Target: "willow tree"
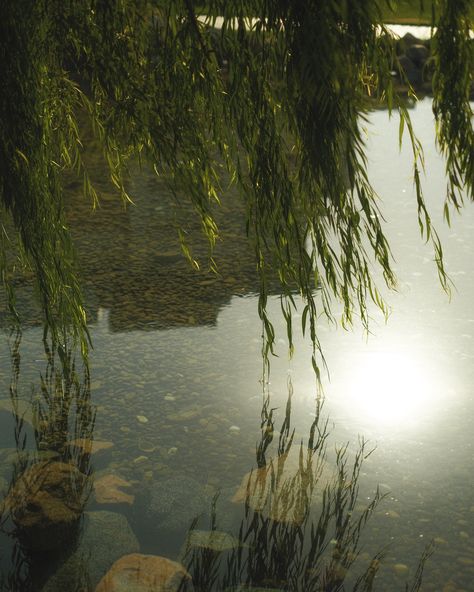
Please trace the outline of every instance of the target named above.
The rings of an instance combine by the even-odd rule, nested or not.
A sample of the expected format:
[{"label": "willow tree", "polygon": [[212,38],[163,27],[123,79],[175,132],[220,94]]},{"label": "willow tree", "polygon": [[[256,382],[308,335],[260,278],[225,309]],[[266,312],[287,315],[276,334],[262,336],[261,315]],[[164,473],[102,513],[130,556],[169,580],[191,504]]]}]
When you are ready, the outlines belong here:
[{"label": "willow tree", "polygon": [[[58,339],[70,329],[87,345],[87,326],[62,201],[62,179],[67,168],[83,179],[85,197],[98,199],[83,159],[82,131],[78,121],[87,118],[107,161],[111,178],[123,200],[129,200],[123,178],[129,159],[146,159],[178,195],[190,195],[211,249],[220,233],[213,216],[223,186],[229,179],[238,186],[247,211],[247,232],[255,250],[255,262],[260,278],[259,312],[264,325],[268,354],[273,344],[273,329],[266,313],[266,284],[269,271],[278,273],[291,347],[293,296],[299,290],[304,302],[303,324],[318,351],[316,320],[321,311],[331,315],[331,301],[338,298],[343,304],[343,322],[350,323],[356,312],[366,324],[368,299],[385,307],[369,270],[375,260],[389,287],[395,284],[389,245],[384,235],[377,197],[368,178],[362,127],[370,95],[386,102],[390,110],[398,111],[413,149],[414,179],[422,234],[433,243],[441,280],[446,285],[439,241],[433,230],[420,187],[422,152],[402,100],[394,90],[392,72],[398,69],[393,36],[383,26],[382,12],[397,5],[387,0],[234,0],[211,0],[198,10],[192,0],[4,0],[0,7],[0,54],[2,69],[0,103],[0,200],[3,217],[11,217],[18,238],[8,235],[2,225],[0,269],[11,312],[15,315],[14,269],[20,261],[34,272],[46,328]],[[472,199],[474,182],[472,108],[468,102],[473,68],[469,0],[434,0],[433,13],[434,110],[439,148],[447,157],[447,200],[459,208],[463,194]],[[193,258],[181,234],[184,252]]]}]

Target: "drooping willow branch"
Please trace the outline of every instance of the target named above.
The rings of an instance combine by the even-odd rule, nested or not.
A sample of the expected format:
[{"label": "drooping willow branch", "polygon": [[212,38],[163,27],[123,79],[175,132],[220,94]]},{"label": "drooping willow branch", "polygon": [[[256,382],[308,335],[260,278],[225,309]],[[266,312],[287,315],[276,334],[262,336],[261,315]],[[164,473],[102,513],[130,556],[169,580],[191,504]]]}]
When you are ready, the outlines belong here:
[{"label": "drooping willow branch", "polygon": [[[292,313],[298,291],[304,300],[303,329],[309,332],[314,346],[313,365],[319,373],[316,321],[321,313],[331,316],[334,298],[343,303],[343,323],[351,323],[357,314],[366,326],[370,299],[383,309],[385,305],[370,271],[375,260],[390,288],[395,285],[389,245],[385,237],[377,197],[368,178],[362,125],[369,106],[368,93],[379,97],[398,112],[413,149],[415,183],[421,231],[432,241],[441,281],[447,287],[441,248],[425,205],[420,182],[422,151],[403,103],[393,88],[391,71],[396,67],[394,40],[382,26],[382,0],[317,0],[310,2],[271,0],[210,1],[202,8],[207,17],[199,17],[193,3],[185,0],[92,0],[88,3],[56,0],[6,0],[0,8],[0,55],[5,71],[0,99],[0,203],[18,232],[21,258],[35,275],[46,327],[58,341],[71,329],[87,350],[88,333],[79,284],[74,271],[74,256],[62,208],[62,174],[70,169],[83,179],[84,192],[95,204],[98,198],[84,162],[82,133],[78,116],[87,117],[108,164],[111,179],[124,200],[128,198],[123,174],[130,158],[147,159],[177,195],[190,197],[210,246],[210,258],[219,230],[212,213],[228,177],[239,187],[247,212],[247,233],[254,248],[261,289],[259,307],[266,338],[264,354],[267,359],[273,347],[274,331],[266,309],[268,275],[276,272],[281,284],[282,306],[292,350]],[[472,111],[467,94],[473,77],[468,0],[438,0],[435,62],[434,107],[438,123],[438,143],[446,156],[450,201],[460,206],[459,190],[465,186],[472,199],[473,174]],[[12,312],[14,307],[11,257],[5,255],[9,245],[2,223],[0,269]],[[183,251],[195,265],[192,253],[181,232]]]}]

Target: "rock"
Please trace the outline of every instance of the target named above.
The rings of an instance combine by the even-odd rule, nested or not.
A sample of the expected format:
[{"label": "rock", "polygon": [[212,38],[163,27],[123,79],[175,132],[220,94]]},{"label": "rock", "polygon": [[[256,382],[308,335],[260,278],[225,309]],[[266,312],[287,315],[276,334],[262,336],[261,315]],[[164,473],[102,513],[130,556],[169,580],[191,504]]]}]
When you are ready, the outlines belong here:
[{"label": "rock", "polygon": [[166,417],[167,421],[176,422],[183,422],[192,420],[201,415],[202,410],[198,407],[193,407],[184,409],[176,413],[168,414]]},{"label": "rock", "polygon": [[133,486],[128,482],[117,475],[109,474],[101,477],[95,480],[94,485],[95,501],[100,504],[119,504],[124,503],[132,505],[135,498],[132,494],[122,491],[122,489],[129,489]]},{"label": "rock", "polygon": [[28,467],[20,476],[9,492],[5,500],[5,509],[9,511],[17,528],[20,539],[24,545],[31,549],[41,551],[50,550],[61,546],[74,536],[77,523],[82,513],[87,495],[87,477],[72,464],[55,461],[42,461]]},{"label": "rock", "polygon": [[[224,531],[238,533],[241,524],[244,517],[243,508],[239,505],[233,502],[232,500],[236,492],[236,487],[219,489],[219,494],[214,501],[215,522],[218,529]],[[210,500],[206,513],[203,515],[202,524],[210,525],[212,518],[212,504]]]},{"label": "rock", "polygon": [[69,446],[77,449],[82,454],[88,455],[92,456],[104,451],[111,449],[114,445],[114,443],[110,441],[105,441],[86,439],[77,439],[68,443]]},{"label": "rock", "polygon": [[280,589],[273,588],[253,587],[242,584],[237,587],[226,588],[224,592],[285,592]]},{"label": "rock", "polygon": [[149,421],[147,417],[143,415],[137,415],[136,418],[139,422],[143,424],[148,423],[148,421]]},{"label": "rock", "polygon": [[412,34],[411,33],[407,33],[402,37],[401,41],[401,45],[402,43],[403,47],[407,48],[413,45],[420,44],[420,39],[416,37]]},{"label": "rock", "polygon": [[406,575],[409,571],[409,570],[408,566],[402,563],[397,563],[392,566],[392,570],[398,575],[403,576],[401,575]]},{"label": "rock", "polygon": [[[235,503],[248,503],[251,508],[276,521],[283,522],[301,524],[310,505],[322,499],[324,488],[330,483],[334,482],[335,474],[335,469],[323,460],[315,456],[306,468],[305,459],[300,467],[300,446],[293,446],[287,453],[272,460],[266,465],[245,475],[237,491],[231,500]],[[317,475],[312,490],[310,483],[311,475]],[[303,460],[308,450],[304,449]]]},{"label": "rock", "polygon": [[419,44],[413,44],[406,48],[405,54],[413,63],[417,68],[422,68],[429,56],[429,52],[428,48],[423,45]]},{"label": "rock", "polygon": [[164,557],[134,553],[123,557],[116,561],[108,572],[101,580],[94,592],[124,592],[128,591],[139,592],[191,592],[193,588],[190,575],[182,565]]},{"label": "rock", "polygon": [[177,476],[160,483],[155,483],[151,489],[149,505],[147,512],[148,517],[160,534],[171,531],[186,531],[196,517],[207,511],[211,503],[209,495],[205,491],[203,486],[192,478],[184,476]]},{"label": "rock", "polygon": [[240,542],[237,538],[230,534],[222,531],[212,530],[208,531],[202,530],[194,530],[194,529],[189,532],[185,543],[185,547],[188,551],[193,548],[203,548],[212,550],[218,552],[234,549],[240,545]]},{"label": "rock", "polygon": [[61,564],[54,574],[48,580],[40,592],[63,592],[69,590],[93,590],[100,580],[119,558],[130,553],[138,552],[139,544],[129,525],[127,520],[123,515],[106,511],[84,512],[84,519],[76,548]]},{"label": "rock", "polygon": [[[398,57],[399,64],[404,73],[406,78],[411,85],[414,86],[418,85],[421,82],[422,78],[420,69],[416,67],[413,61],[405,54]],[[402,77],[402,83],[404,80]]]}]

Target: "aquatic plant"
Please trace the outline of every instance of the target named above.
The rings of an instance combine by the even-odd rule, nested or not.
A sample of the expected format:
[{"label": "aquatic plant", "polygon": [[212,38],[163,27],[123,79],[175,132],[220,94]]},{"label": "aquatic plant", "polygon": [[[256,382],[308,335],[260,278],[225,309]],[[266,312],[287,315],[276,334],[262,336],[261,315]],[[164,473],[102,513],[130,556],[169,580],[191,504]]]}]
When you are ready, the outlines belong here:
[{"label": "aquatic plant", "polygon": [[[265,455],[270,452],[274,429],[274,420],[268,392],[264,399],[262,414],[262,437],[257,446],[257,468],[245,477],[233,501],[244,500],[244,512],[236,541],[230,550],[216,549],[209,545],[192,545],[193,537],[188,535],[184,556],[184,564],[191,575],[196,592],[260,590],[286,590],[292,592],[333,592],[345,590],[356,592],[368,592],[375,589],[375,579],[386,550],[377,551],[367,563],[360,561],[361,541],[366,523],[384,497],[377,488],[370,502],[361,509],[358,496],[363,462],[373,451],[364,440],[360,440],[358,449],[351,460],[347,445],[337,448],[334,466],[327,465],[328,422],[323,418],[321,403],[317,404],[315,417],[310,427],[308,441],[297,445],[293,443],[294,433],[291,429],[291,383],[290,390],[274,458],[270,460]],[[432,551],[429,545],[421,557],[411,585],[407,584],[405,590],[415,592],[420,589],[424,565]],[[219,517],[215,498],[209,526],[210,531],[219,534]],[[190,532],[197,526],[196,520]]]},{"label": "aquatic plant", "polygon": [[33,409],[30,420],[33,426],[35,448],[31,449],[31,442],[27,442],[24,419],[19,410],[19,402],[23,400],[19,392],[21,334],[17,332],[11,342],[12,375],[10,389],[17,456],[17,460],[13,465],[9,488],[0,504],[1,516],[0,530],[13,540],[11,567],[7,573],[1,573],[0,590],[33,590],[35,580],[29,573],[31,565],[37,562],[38,554],[59,547],[72,540],[77,533],[78,524],[92,487],[89,450],[74,444],[83,441],[92,443],[95,413],[90,400],[90,379],[87,365],[83,366],[82,379],[76,368],[73,350],[67,347],[53,348],[44,340],[46,371],[39,376],[40,388],[37,394],[33,388],[31,405]]}]

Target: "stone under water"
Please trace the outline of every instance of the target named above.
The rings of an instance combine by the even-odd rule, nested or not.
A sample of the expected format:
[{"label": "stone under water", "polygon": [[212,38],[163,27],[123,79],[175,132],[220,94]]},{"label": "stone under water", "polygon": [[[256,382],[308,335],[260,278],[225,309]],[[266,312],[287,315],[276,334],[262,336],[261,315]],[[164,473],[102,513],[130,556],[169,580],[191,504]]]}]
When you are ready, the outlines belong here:
[{"label": "stone under water", "polygon": [[33,550],[46,551],[60,547],[67,541],[74,536],[77,523],[82,513],[87,493],[87,476],[82,473],[73,464],[56,461],[43,461],[29,466],[18,478],[5,499],[4,508],[9,511],[17,528],[20,539],[25,546]]},{"label": "stone under water", "polygon": [[182,565],[164,557],[134,553],[125,556],[116,561],[107,573],[101,580],[94,592],[179,592],[191,592],[193,589],[190,575]]},{"label": "stone under water", "polygon": [[336,472],[325,460],[315,455],[308,455],[308,449],[292,446],[289,451],[271,460],[267,464],[244,475],[240,485],[232,499],[233,503],[246,503],[254,510],[275,521],[300,524],[302,523],[310,506],[322,498],[324,489],[334,481]]}]

